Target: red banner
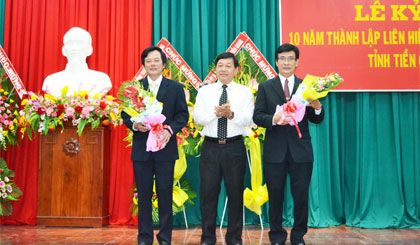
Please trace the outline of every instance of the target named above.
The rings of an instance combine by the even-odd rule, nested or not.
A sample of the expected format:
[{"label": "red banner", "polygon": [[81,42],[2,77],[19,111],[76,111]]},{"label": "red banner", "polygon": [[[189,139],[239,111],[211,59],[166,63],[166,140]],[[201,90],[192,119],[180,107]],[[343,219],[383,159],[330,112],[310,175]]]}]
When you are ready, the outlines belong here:
[{"label": "red banner", "polygon": [[[157,45],[168,57],[182,72],[183,74],[194,87],[197,91],[202,84],[201,80],[198,77],[192,70],[179,54],[173,47],[167,39],[163,38],[162,38]],[[143,66],[141,66],[139,70],[132,80],[139,80],[143,78],[147,75],[145,70]]]},{"label": "red banner", "polygon": [[[236,38],[229,47],[226,52],[230,52],[236,55],[242,47],[246,49],[244,50],[250,51],[250,55],[266,76],[269,79],[274,78],[277,74],[273,68],[268,62],[252,41],[245,32],[241,32]],[[207,76],[203,82],[205,84],[209,84],[214,83],[217,79],[213,69]]]},{"label": "red banner", "polygon": [[322,76],[331,72],[336,72],[345,80],[335,91],[407,91],[420,90],[420,5],[417,0],[404,0],[372,1],[364,0],[342,1],[331,0],[315,1],[295,0],[281,2],[282,43],[292,43],[299,47],[301,53],[297,72],[298,76],[303,77],[307,74]]},{"label": "red banner", "polygon": [[23,95],[27,93],[22,81],[17,73],[8,57],[1,45],[0,46],[0,62],[13,85],[20,98],[22,99]]}]

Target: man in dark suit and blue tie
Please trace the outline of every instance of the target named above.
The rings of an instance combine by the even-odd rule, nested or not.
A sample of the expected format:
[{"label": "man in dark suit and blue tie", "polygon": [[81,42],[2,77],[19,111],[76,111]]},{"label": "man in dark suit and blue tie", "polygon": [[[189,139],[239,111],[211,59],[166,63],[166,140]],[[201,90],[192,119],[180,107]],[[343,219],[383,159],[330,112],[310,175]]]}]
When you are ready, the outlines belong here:
[{"label": "man in dark suit and blue tie", "polygon": [[153,231],[152,208],[151,200],[153,192],[153,184],[155,180],[159,211],[159,231],[157,238],[159,244],[171,244],[171,237],[173,225],[172,204],[173,182],[174,168],[175,162],[178,158],[178,151],[176,137],[176,133],[180,131],[188,122],[189,114],[184,91],[183,86],[175,81],[166,78],[162,76],[162,72],[166,65],[166,56],[160,48],[152,46],[144,50],[141,55],[142,63],[147,73],[147,77],[140,81],[144,89],[149,89],[163,105],[162,113],[166,118],[163,124],[167,126],[158,137],[161,143],[166,145],[164,148],[156,152],[146,152],[146,143],[149,131],[144,123],[133,123],[129,115],[124,112],[121,115],[126,126],[133,131],[132,151],[131,158],[133,165],[139,203],[138,218],[138,243],[143,245],[149,245],[153,244],[154,236]]},{"label": "man in dark suit and blue tie", "polygon": [[306,108],[306,113],[299,125],[302,135],[301,140],[294,126],[289,126],[289,120],[281,121],[281,113],[276,113],[276,106],[286,103],[295,92],[302,80],[293,75],[299,60],[299,49],[291,44],[284,44],[275,50],[276,65],[280,75],[260,84],[257,95],[253,119],[256,124],[266,128],[266,132],[263,151],[264,176],[267,183],[269,195],[269,215],[270,227],[269,238],[272,244],[285,244],[287,237],[287,232],[282,226],[282,215],[285,185],[287,173],[290,173],[291,189],[294,205],[294,224],[290,235],[291,244],[305,244],[303,237],[307,233],[309,187],[313,166],[313,152],[308,125],[308,121],[318,124],[324,119],[324,112],[321,103],[317,100],[308,100],[309,104]]}]

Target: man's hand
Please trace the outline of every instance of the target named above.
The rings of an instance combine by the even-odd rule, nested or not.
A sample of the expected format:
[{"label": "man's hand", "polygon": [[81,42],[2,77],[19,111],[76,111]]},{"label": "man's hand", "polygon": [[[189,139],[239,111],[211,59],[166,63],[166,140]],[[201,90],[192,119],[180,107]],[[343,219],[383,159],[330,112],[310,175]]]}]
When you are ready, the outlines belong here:
[{"label": "man's hand", "polygon": [[226,117],[226,118],[230,117],[232,113],[231,108],[231,106],[229,100],[228,100],[226,104],[219,106],[215,106],[215,115],[218,117]]},{"label": "man's hand", "polygon": [[145,132],[149,131],[149,130],[144,123],[136,123],[135,121],[134,126],[134,128],[141,132]]},{"label": "man's hand", "polygon": [[273,120],[276,125],[284,125],[288,124],[291,120],[288,117],[284,118],[284,120],[279,124],[278,124],[280,121],[282,117],[282,113],[280,112],[276,114],[275,113]]},{"label": "man's hand", "polygon": [[319,100],[315,100],[309,99],[307,100],[309,103],[308,107],[309,106],[315,109],[315,110],[319,110],[322,109],[322,105]]},{"label": "man's hand", "polygon": [[168,141],[169,141],[171,137],[171,133],[167,130],[165,129],[161,131],[158,136],[158,139],[162,145],[166,145]]}]

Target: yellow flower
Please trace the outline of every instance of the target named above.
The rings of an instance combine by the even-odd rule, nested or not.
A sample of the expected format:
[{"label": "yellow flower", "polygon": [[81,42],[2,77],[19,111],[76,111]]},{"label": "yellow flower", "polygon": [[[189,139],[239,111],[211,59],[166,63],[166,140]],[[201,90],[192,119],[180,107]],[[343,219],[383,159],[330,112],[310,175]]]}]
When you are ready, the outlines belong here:
[{"label": "yellow flower", "polygon": [[52,103],[56,103],[56,99],[55,96],[49,94],[45,94],[44,97],[45,99],[51,101]]},{"label": "yellow flower", "polygon": [[116,121],[116,116],[114,112],[111,112],[110,114],[112,121]]},{"label": "yellow flower", "polygon": [[6,136],[7,136],[8,132],[8,130],[4,131],[3,130],[3,135]]},{"label": "yellow flower", "polygon": [[9,94],[6,90],[6,92],[4,92],[4,95],[8,95]]},{"label": "yellow flower", "polygon": [[29,99],[24,99],[23,101],[22,99],[21,105],[24,106],[27,104],[28,100]]},{"label": "yellow flower", "polygon": [[10,125],[9,123],[9,129],[12,130],[14,129],[14,126],[12,122]]},{"label": "yellow flower", "polygon": [[19,119],[19,123],[22,125],[24,125],[26,121],[25,117],[23,116],[22,115]]},{"label": "yellow flower", "polygon": [[12,99],[10,99],[10,103],[14,103],[15,101]]},{"label": "yellow flower", "polygon": [[0,89],[0,92],[4,92],[4,89]]},{"label": "yellow flower", "polygon": [[18,116],[18,111],[16,109],[13,114],[16,116]]},{"label": "yellow flower", "polygon": [[106,99],[109,101],[112,101],[116,99],[112,96],[108,95],[107,97],[106,95]]},{"label": "yellow flower", "polygon": [[80,91],[79,94],[82,98],[86,96],[89,92],[90,91]]},{"label": "yellow flower", "polygon": [[18,122],[19,121],[15,118],[13,121],[14,124],[17,124]]}]

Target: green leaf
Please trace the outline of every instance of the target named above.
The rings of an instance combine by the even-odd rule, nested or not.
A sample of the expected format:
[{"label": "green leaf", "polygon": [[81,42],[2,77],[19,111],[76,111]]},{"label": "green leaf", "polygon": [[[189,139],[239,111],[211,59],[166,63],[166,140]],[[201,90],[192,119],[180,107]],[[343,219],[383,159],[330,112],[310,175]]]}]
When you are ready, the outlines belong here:
[{"label": "green leaf", "polygon": [[87,120],[85,119],[80,119],[78,126],[78,132],[77,130],[79,137],[80,137],[87,123]]}]

